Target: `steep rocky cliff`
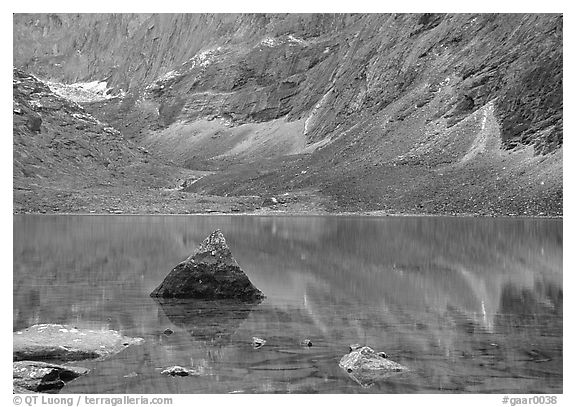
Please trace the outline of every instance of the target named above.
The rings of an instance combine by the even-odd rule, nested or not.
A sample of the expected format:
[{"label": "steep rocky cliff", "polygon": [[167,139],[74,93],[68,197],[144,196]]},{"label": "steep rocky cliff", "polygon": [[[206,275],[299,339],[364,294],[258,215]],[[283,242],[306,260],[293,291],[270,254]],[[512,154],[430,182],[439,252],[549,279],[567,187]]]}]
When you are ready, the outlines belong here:
[{"label": "steep rocky cliff", "polygon": [[112,97],[86,104],[84,108],[134,142],[147,148],[157,159],[193,170],[217,171],[188,187],[188,191],[221,195],[297,195],[304,192],[317,196],[327,210],[382,210],[392,212],[562,214],[562,15],[445,15],[441,14],[351,15],[164,15],[14,15],[14,64],[45,79],[64,83],[106,81]]}]

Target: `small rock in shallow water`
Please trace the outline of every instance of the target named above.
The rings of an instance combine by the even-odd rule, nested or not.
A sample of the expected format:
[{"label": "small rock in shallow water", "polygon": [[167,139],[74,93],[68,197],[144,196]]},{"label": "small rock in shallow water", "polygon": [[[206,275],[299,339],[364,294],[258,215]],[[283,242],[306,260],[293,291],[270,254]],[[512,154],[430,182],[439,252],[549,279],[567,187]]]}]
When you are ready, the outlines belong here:
[{"label": "small rock in shallow water", "polygon": [[345,370],[352,379],[364,387],[369,387],[378,381],[384,380],[392,376],[409,370],[408,368],[387,358],[384,352],[377,353],[367,346],[357,348],[355,344],[350,346],[355,348],[350,353],[342,357],[339,363],[340,367]]},{"label": "small rock in shallow water", "polygon": [[262,347],[266,342],[266,340],[260,338],[254,337],[252,339],[252,345],[254,349],[258,349]]},{"label": "small rock in shallow water", "polygon": [[179,376],[188,376],[192,374],[193,372],[183,367],[179,366],[173,366],[165,369],[161,372],[162,375]]}]

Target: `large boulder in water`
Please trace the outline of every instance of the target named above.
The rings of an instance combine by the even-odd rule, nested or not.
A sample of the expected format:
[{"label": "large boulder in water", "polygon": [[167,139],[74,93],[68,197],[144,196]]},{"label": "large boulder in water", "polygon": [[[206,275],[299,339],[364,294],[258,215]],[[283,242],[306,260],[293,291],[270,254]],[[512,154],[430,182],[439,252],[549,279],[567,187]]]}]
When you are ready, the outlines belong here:
[{"label": "large boulder in water", "polygon": [[258,302],[264,298],[264,294],[252,284],[233,257],[231,252],[221,231],[217,229],[205,239],[193,254],[173,269],[159,286],[151,293],[151,297],[176,298],[190,298],[210,300],[223,299],[234,299],[253,302]]},{"label": "large boulder in water", "polygon": [[342,357],[338,365],[347,372],[351,378],[364,387],[370,387],[376,382],[389,378],[397,374],[408,371],[408,368],[387,358],[386,353],[378,353],[368,346],[351,346],[350,353]]}]

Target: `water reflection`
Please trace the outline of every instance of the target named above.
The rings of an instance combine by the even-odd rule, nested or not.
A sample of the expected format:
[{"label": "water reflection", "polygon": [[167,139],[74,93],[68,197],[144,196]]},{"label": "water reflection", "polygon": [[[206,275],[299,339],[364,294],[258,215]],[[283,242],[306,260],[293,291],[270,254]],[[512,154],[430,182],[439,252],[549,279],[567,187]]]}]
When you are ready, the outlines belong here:
[{"label": "water reflection", "polygon": [[187,331],[193,338],[213,344],[223,345],[229,343],[232,337],[239,327],[248,317],[252,310],[257,304],[246,303],[238,301],[216,300],[212,301],[208,301],[189,299],[176,299],[154,298],[154,299],[171,323]]},{"label": "water reflection", "polygon": [[[70,323],[78,326],[103,327],[146,338],[146,344],[101,363],[95,373],[70,384],[63,392],[285,392],[562,392],[562,222],[553,220],[398,218],[175,216],[118,217],[94,216],[15,216],[14,221],[14,330],[42,322]],[[174,265],[185,258],[215,228],[222,229],[239,264],[267,297],[259,306],[252,308],[205,303],[157,303],[148,296]],[[389,354],[395,360],[411,368],[411,374],[396,376],[364,389],[338,368],[338,361],[351,343],[364,343]],[[200,366],[205,375],[192,381],[159,376],[159,368],[174,364]],[[257,351],[250,347],[251,336],[265,337],[267,344]],[[312,339],[312,349],[298,346],[302,338]],[[161,332],[169,326],[175,333],[167,338]],[[136,377],[122,377],[136,372]]]}]

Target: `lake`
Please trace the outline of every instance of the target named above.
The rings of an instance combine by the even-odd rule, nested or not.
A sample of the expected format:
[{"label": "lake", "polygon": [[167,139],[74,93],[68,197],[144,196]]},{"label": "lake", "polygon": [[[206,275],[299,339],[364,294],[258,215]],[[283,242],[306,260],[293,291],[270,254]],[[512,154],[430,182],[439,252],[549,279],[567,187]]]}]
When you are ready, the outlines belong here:
[{"label": "lake", "polygon": [[[74,364],[92,369],[90,374],[68,383],[60,393],[555,393],[562,393],[563,334],[562,220],[544,219],[407,217],[275,216],[52,216],[14,215],[13,330],[39,323],[59,323],[88,328],[117,330],[126,335],[145,338],[144,345],[130,347],[112,358],[99,361],[81,361]],[[258,306],[196,301],[163,304],[148,296],[175,265],[187,257],[211,231],[221,228],[239,265],[267,298]],[[365,344],[411,369],[374,384],[355,382],[337,363],[352,343]],[[161,370],[170,365],[193,366],[201,376],[171,377],[160,375]],[[253,335],[268,341],[260,350],[251,347]],[[313,347],[300,346],[302,339],[311,339]],[[175,332],[168,336],[162,333],[168,327]]]}]

